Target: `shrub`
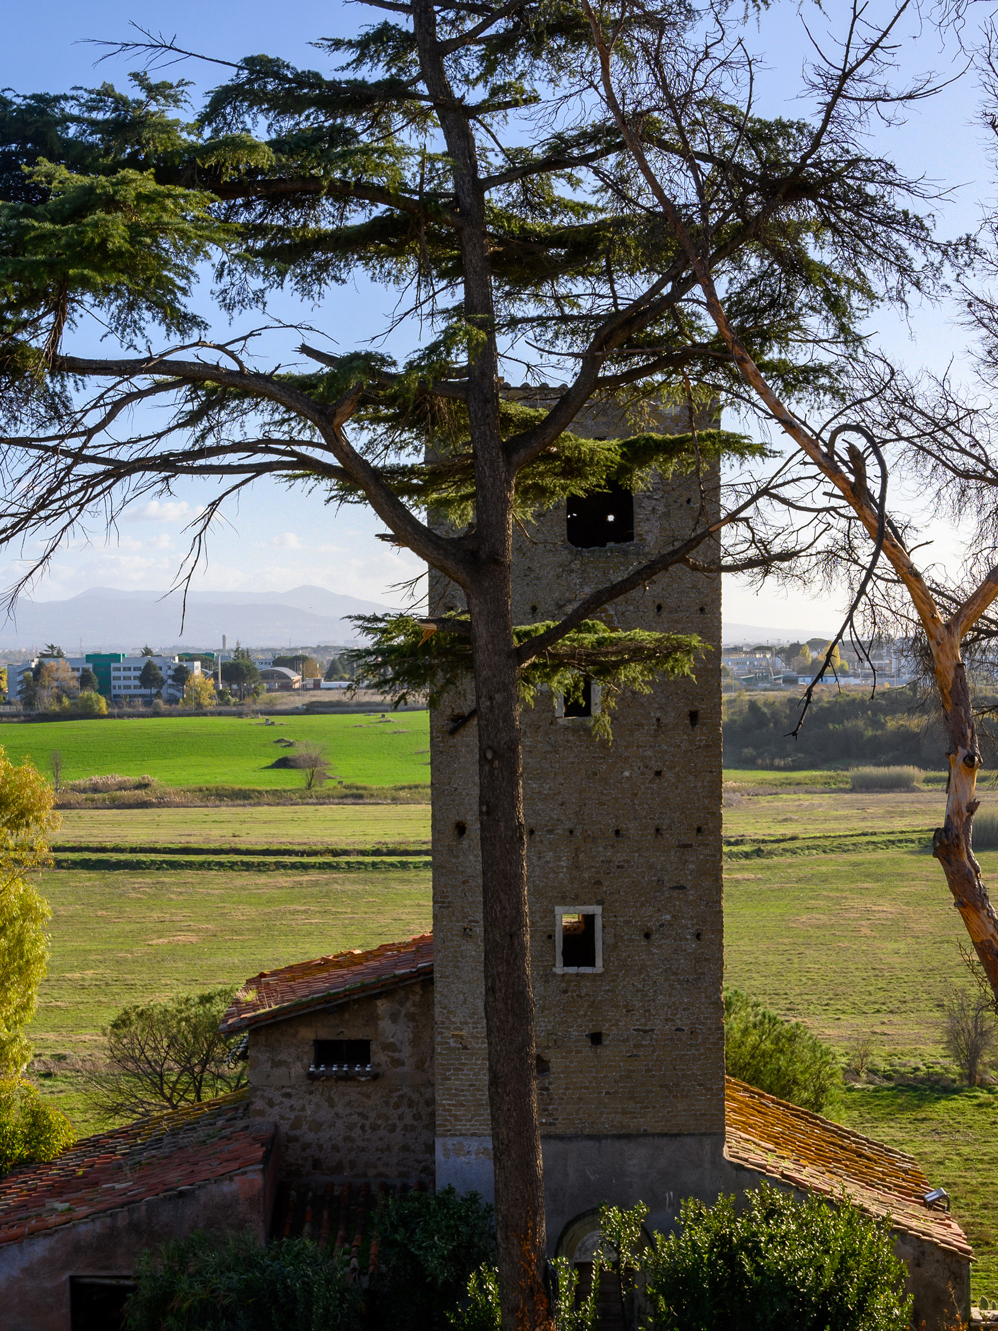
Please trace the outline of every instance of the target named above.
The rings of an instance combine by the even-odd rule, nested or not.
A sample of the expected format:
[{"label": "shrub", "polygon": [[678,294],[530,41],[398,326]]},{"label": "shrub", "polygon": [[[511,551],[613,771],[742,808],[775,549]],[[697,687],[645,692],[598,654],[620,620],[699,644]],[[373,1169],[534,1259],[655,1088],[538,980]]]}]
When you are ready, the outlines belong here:
[{"label": "shrub", "polygon": [[800,1023],[786,1022],[740,991],[728,990],[725,996],[725,1060],[727,1073],[758,1089],[817,1113],[821,1112],[841,1082],[841,1075],[834,1053]]},{"label": "shrub", "polygon": [[306,1331],[337,1331],[355,1326],[358,1294],[331,1257],[308,1239],[284,1239],[261,1248],[250,1234],[224,1238],[199,1231],[163,1245],[157,1254],[144,1253],[135,1267],[136,1289],[126,1304],[126,1325],[133,1331]]},{"label": "shrub", "polygon": [[75,1141],[75,1132],[66,1116],[41,1101],[37,1088],[22,1077],[7,1077],[0,1081],[0,1176],[19,1165],[38,1163],[51,1160]]},{"label": "shrub", "polygon": [[154,783],[154,778],[148,774],[137,777],[127,777],[114,774],[94,776],[64,783],[64,789],[76,793],[104,793],[146,788]]},{"label": "shrub", "polygon": [[959,993],[951,999],[947,1007],[944,1035],[946,1047],[956,1063],[965,1082],[970,1086],[978,1086],[998,1041],[998,1025],[995,1020],[994,1001],[989,995]]},{"label": "shrub", "polygon": [[102,717],[108,715],[108,705],[106,700],[99,692],[88,690],[80,693],[72,704],[71,711],[74,716],[82,718]]},{"label": "shrub", "polygon": [[464,1298],[472,1272],[494,1259],[493,1210],[474,1193],[460,1195],[450,1186],[433,1194],[412,1191],[387,1199],[379,1227],[378,1275],[369,1295],[367,1325],[380,1331],[444,1331],[451,1324],[448,1315]]},{"label": "shrub", "polygon": [[884,767],[866,767],[853,769],[850,773],[850,788],[854,791],[868,792],[912,790],[920,787],[924,773],[921,769],[913,766],[888,766]]},{"label": "shrub", "polygon": [[977,849],[998,849],[998,810],[980,810],[974,817],[972,827],[973,846]]},{"label": "shrub", "polygon": [[732,1197],[721,1197],[713,1207],[689,1198],[681,1204],[681,1228],[667,1237],[657,1236],[655,1247],[644,1259],[649,1331],[787,1331],[908,1331],[911,1300],[900,1294],[906,1270],[893,1251],[893,1240],[887,1220],[871,1220],[846,1202],[834,1205],[812,1196],[801,1202],[764,1184],[758,1192],[746,1193],[747,1206],[738,1215]]}]

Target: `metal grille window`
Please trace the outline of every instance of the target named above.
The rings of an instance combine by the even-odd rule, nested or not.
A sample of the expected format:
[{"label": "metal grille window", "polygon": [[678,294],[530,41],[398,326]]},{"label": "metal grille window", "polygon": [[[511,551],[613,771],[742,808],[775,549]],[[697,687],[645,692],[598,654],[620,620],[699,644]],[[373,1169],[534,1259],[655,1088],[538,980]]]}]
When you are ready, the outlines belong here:
[{"label": "metal grille window", "polygon": [[376,1075],[372,1069],[370,1040],[343,1039],[316,1039],[313,1045],[313,1059],[308,1074],[310,1078],[371,1079]]}]

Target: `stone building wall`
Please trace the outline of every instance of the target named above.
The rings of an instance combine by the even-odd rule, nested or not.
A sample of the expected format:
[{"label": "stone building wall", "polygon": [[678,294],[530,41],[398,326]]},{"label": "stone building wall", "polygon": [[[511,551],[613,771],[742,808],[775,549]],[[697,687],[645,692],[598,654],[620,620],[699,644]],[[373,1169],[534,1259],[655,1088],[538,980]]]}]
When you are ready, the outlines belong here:
[{"label": "stone building wall", "polygon": [[[627,1203],[635,1189],[662,1219],[679,1195],[714,1190],[724,1131],[722,967],[720,688],[716,651],[698,663],[696,679],[659,682],[649,694],[624,695],[612,713],[613,743],[595,739],[588,720],[558,717],[549,695],[523,714],[524,795],[528,845],[532,972],[537,1007],[538,1085],[547,1177],[549,1238],[573,1213],[606,1199]],[[470,701],[456,698],[431,718],[436,981],[438,1181],[489,1190],[490,1157],[482,986],[480,875],[477,828],[477,737],[472,723],[450,736],[446,723]],[[558,618],[585,594],[688,535],[703,496],[696,479],[659,480],[635,497],[635,541],[625,545],[576,550],[567,541],[564,503],[547,513],[517,537],[514,594],[515,622]],[[610,606],[604,616],[612,625],[699,634],[715,646],[720,640],[719,577],[676,568]],[[557,907],[601,908],[603,973],[557,974],[554,967]],[[587,422],[593,437],[615,437],[629,428],[604,416]],[[435,611],[459,603],[448,585],[437,578],[432,593]],[[707,511],[717,503],[715,475],[705,477]]]},{"label": "stone building wall", "polygon": [[74,1278],[131,1277],[140,1254],[172,1239],[185,1237],[198,1228],[215,1233],[252,1233],[259,1243],[267,1241],[275,1187],[274,1168],[274,1154],[262,1165],[221,1179],[150,1198],[136,1204],[96,1215],[0,1246],[0,1325],[4,1331],[71,1331],[71,1283]]},{"label": "stone building wall", "polygon": [[[434,1118],[433,981],[425,978],[372,997],[343,1002],[326,1010],[282,1020],[250,1030],[249,1067],[252,1118],[278,1125],[282,1178],[319,1176],[432,1184],[434,1176]],[[375,1080],[308,1079],[315,1039],[370,1039]]]}]

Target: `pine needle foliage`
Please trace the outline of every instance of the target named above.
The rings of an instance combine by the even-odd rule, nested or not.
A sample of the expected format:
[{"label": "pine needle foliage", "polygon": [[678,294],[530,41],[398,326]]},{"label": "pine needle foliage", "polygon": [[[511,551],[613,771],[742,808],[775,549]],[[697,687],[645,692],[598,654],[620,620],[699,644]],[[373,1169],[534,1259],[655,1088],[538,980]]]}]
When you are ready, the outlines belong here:
[{"label": "pine needle foliage", "polygon": [[[520,670],[520,692],[523,702],[532,707],[541,691],[572,701],[579,700],[587,680],[603,689],[601,711],[594,719],[594,733],[610,738],[610,711],[622,691],[648,692],[656,679],[693,675],[696,659],[708,650],[697,635],[669,634],[643,630],[618,631],[597,620],[587,620],[530,659]],[[466,689],[473,675],[469,618],[453,618],[442,628],[409,615],[351,617],[370,643],[349,653],[356,686],[376,689],[386,694],[396,708],[423,697],[435,708],[445,694]],[[552,620],[514,627],[515,644],[529,649],[530,641],[555,626]]]}]

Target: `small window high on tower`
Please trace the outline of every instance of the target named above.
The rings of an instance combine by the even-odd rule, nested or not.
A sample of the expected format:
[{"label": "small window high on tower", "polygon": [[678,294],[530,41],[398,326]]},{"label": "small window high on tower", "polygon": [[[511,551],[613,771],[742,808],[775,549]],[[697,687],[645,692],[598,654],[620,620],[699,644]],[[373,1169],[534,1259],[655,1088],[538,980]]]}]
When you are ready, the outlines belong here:
[{"label": "small window high on tower", "polygon": [[557,973],[572,972],[602,972],[602,923],[600,906],[582,906],[566,907],[558,906],[556,910],[555,953],[555,969]]},{"label": "small window high on tower", "polygon": [[634,506],[633,493],[612,480],[605,490],[581,496],[572,496],[567,499],[566,520],[566,532],[568,543],[574,547],[584,549],[634,542]]},{"label": "small window high on tower", "polygon": [[581,694],[577,694],[574,698],[565,697],[563,711],[564,717],[574,717],[591,718],[593,714],[593,684],[591,679],[586,678],[583,683]]}]

